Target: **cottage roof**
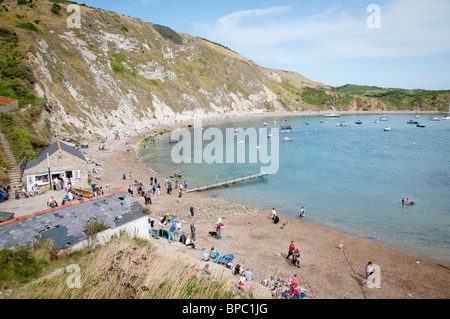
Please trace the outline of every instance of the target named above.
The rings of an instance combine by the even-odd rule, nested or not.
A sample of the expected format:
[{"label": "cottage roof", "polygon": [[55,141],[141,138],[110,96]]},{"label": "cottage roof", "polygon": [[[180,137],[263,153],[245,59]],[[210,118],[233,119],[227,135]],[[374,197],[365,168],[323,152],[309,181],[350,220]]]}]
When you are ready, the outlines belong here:
[{"label": "cottage roof", "polygon": [[33,167],[39,164],[43,161],[47,159],[47,152],[50,156],[59,150],[62,150],[69,153],[70,154],[83,160],[86,161],[86,159],[81,152],[66,142],[62,141],[56,141],[56,142],[52,144],[38,154],[35,159],[27,163],[25,169],[28,169]]},{"label": "cottage roof", "polygon": [[62,206],[42,212],[16,218],[6,222],[0,223],[0,247],[5,248],[13,248],[18,244],[22,244],[26,245],[31,244],[36,240],[49,238],[54,240],[56,248],[60,249],[65,248],[67,244],[73,245],[88,238],[85,232],[87,222],[95,219],[112,229],[147,215],[142,210],[142,206],[136,201],[134,197],[122,189],[115,193],[106,195],[92,200],[85,200],[82,202],[67,206]]}]

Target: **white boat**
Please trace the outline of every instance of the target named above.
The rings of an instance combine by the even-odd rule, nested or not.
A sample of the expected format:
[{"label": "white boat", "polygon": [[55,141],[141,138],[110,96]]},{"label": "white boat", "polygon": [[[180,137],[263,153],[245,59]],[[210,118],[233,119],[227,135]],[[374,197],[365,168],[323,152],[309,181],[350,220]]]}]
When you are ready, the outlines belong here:
[{"label": "white boat", "polygon": [[388,126],[387,125],[384,129],[384,131],[389,131],[392,129]]},{"label": "white boat", "polygon": [[376,119],[375,118],[374,123],[378,123],[378,119]]},{"label": "white boat", "polygon": [[420,118],[420,115],[418,113],[420,113],[420,103],[418,103],[418,110],[417,114],[413,117],[416,118]]},{"label": "white boat", "polygon": [[279,130],[279,133],[289,133],[292,131],[290,130]]},{"label": "white boat", "polygon": [[266,137],[271,138],[272,136],[272,134],[270,134]]},{"label": "white boat", "polygon": [[379,121],[388,121],[389,120],[389,116],[385,115],[387,116],[383,116],[379,118]]},{"label": "white boat", "polygon": [[[325,117],[340,117],[340,115],[335,113],[333,113],[325,115]],[[333,100],[333,110],[335,110],[335,97]]]},{"label": "white boat", "polygon": [[267,125],[267,123],[263,123],[263,126],[266,127]]},{"label": "white boat", "polygon": [[236,143],[238,144],[242,144],[246,142],[242,140],[241,140],[240,140]]},{"label": "white boat", "polygon": [[284,142],[292,141],[293,140],[289,137],[286,137],[282,140],[284,140]]},{"label": "white boat", "polygon": [[277,122],[276,121],[272,121],[274,122],[272,123],[276,125]]},{"label": "white boat", "polygon": [[239,133],[239,130],[235,129],[234,132],[235,133]]},{"label": "white boat", "polygon": [[440,118],[436,116],[430,116],[428,119],[431,121],[440,121]]},{"label": "white boat", "polygon": [[255,147],[258,151],[260,148],[260,146],[255,146]]},{"label": "white boat", "polygon": [[347,126],[347,123],[343,120],[340,121],[340,122],[335,125],[337,126]]}]

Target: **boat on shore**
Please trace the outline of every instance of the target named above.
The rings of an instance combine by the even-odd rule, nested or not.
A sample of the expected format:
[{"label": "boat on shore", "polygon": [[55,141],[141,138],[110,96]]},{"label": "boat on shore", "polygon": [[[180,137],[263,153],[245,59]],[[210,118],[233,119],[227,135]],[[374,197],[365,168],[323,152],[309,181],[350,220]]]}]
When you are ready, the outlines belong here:
[{"label": "boat on shore", "polygon": [[381,117],[380,116],[379,121],[388,121],[389,120],[389,116],[386,115]]}]

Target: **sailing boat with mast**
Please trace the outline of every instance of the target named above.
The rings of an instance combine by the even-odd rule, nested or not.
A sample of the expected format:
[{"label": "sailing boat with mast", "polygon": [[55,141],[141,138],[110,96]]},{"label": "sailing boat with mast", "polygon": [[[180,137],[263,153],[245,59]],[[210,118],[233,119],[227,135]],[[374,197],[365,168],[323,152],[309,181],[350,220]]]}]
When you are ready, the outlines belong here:
[{"label": "sailing boat with mast", "polygon": [[387,114],[387,105],[385,102],[385,115],[379,118],[379,121],[387,121],[389,120],[389,116]]},{"label": "sailing boat with mast", "polygon": [[420,104],[418,101],[418,110],[417,114],[413,117],[416,118],[420,118],[420,114],[419,116],[420,110]]},{"label": "sailing boat with mast", "polygon": [[[437,116],[430,116],[428,119],[431,121],[440,121],[440,118]],[[437,113],[439,109],[438,107],[438,103],[436,100],[436,107]]]},{"label": "sailing boat with mast", "polygon": [[[331,113],[333,114],[328,114],[324,116],[326,117],[340,117],[340,115],[335,113]],[[337,109],[336,108],[336,102],[335,104],[336,99],[334,96],[333,101],[333,110]]]}]

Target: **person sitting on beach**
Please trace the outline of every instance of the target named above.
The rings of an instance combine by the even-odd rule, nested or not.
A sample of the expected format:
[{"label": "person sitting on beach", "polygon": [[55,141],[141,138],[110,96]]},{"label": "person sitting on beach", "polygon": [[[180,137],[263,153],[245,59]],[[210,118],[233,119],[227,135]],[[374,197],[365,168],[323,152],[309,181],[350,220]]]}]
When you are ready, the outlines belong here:
[{"label": "person sitting on beach", "polygon": [[186,240],[186,236],[184,232],[183,232],[179,239],[180,242],[184,244],[185,244]]},{"label": "person sitting on beach", "polygon": [[205,262],[209,261],[209,256],[207,251],[205,250],[202,255],[202,261],[207,261]]},{"label": "person sitting on beach", "polygon": [[233,271],[233,275],[240,275],[242,271],[240,267],[240,264],[236,264],[236,265]]},{"label": "person sitting on beach", "polygon": [[210,254],[210,258],[214,259],[220,256],[220,253],[217,252],[214,248],[215,247],[211,247]]},{"label": "person sitting on beach", "polygon": [[193,249],[195,249],[195,245],[193,241],[192,242],[190,237],[189,235],[186,239],[185,244],[187,246],[192,246]]},{"label": "person sitting on beach", "polygon": [[277,216],[275,216],[274,221],[273,219],[274,224],[277,224],[279,221],[279,217]]},{"label": "person sitting on beach", "polygon": [[247,269],[244,273],[245,276],[247,281],[252,281],[254,279],[252,273],[249,269],[248,267]]},{"label": "person sitting on beach", "polygon": [[208,278],[212,275],[211,274],[209,267],[209,264],[206,264],[204,268],[202,269],[202,273],[204,277]]},{"label": "person sitting on beach", "polygon": [[27,192],[24,186],[22,189],[22,191],[23,195],[27,198],[29,198],[31,196],[30,192]]}]

